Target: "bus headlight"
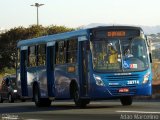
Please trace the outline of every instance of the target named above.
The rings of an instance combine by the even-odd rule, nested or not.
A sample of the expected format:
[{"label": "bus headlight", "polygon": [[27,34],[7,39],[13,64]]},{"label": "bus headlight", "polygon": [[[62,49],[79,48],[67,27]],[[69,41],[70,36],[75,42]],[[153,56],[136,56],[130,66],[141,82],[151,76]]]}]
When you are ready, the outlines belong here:
[{"label": "bus headlight", "polygon": [[13,90],[14,93],[18,93],[17,92],[16,88],[15,90]]},{"label": "bus headlight", "polygon": [[93,76],[96,82],[96,85],[101,86],[105,86],[105,85],[100,76],[93,74]]},{"label": "bus headlight", "polygon": [[148,83],[150,74],[150,72],[149,72],[144,75],[143,84],[144,84]]}]

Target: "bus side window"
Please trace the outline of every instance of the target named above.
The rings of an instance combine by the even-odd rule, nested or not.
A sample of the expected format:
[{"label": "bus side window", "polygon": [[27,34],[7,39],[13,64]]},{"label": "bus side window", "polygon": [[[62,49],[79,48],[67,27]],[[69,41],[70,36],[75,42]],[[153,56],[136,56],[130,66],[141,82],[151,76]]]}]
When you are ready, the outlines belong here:
[{"label": "bus side window", "polygon": [[78,42],[76,38],[73,39],[72,37],[72,39],[67,41],[67,49],[66,53],[67,59],[67,63],[75,63],[77,60],[77,52]]},{"label": "bus side window", "polygon": [[38,52],[38,66],[42,66],[46,65],[46,45],[45,44],[41,44],[37,46]]},{"label": "bus side window", "polygon": [[56,53],[56,64],[64,64],[65,62],[65,54],[66,52],[65,41],[61,41],[57,42],[57,46],[56,50],[57,48]]},{"label": "bus side window", "polygon": [[29,50],[28,53],[28,58],[29,56],[28,61],[28,67],[32,67],[36,66],[36,46],[30,46],[28,50]]}]

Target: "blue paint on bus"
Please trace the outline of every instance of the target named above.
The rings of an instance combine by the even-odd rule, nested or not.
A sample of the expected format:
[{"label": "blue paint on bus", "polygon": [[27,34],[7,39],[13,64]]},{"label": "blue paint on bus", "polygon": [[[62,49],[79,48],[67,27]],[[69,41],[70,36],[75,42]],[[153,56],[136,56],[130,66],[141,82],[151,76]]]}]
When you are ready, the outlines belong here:
[{"label": "blue paint on bus", "polygon": [[[106,27],[100,27],[81,30],[74,31],[52,35],[44,36],[36,38],[25,40],[19,41],[17,47],[21,52],[20,70],[17,68],[17,79],[21,84],[22,96],[27,97],[33,98],[36,94],[35,90],[37,85],[40,93],[40,97],[46,99],[50,98],[59,99],[74,99],[77,106],[78,105],[84,105],[88,104],[90,100],[101,99],[109,99],[120,98],[123,105],[131,105],[131,96],[138,96],[145,95],[147,96],[152,94],[152,83],[151,60],[149,54],[149,47],[147,41],[141,28],[137,27],[127,26],[110,26]],[[46,47],[45,64],[39,67],[37,61],[40,61],[38,50],[38,46],[45,43]],[[29,52],[30,46],[35,46],[35,58],[32,56],[33,54]],[[26,65],[35,59],[36,65],[31,67]],[[76,45],[74,49],[70,48],[70,41]],[[61,45],[65,45],[62,48]],[[24,54],[27,57],[23,57]]]}]

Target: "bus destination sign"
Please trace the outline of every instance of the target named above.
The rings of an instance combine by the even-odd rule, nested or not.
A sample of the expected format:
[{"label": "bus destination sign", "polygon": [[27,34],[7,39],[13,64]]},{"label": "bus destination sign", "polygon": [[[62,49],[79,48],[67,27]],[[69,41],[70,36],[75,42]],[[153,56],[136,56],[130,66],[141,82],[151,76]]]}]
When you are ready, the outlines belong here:
[{"label": "bus destination sign", "polygon": [[126,34],[126,32],[124,31],[108,31],[107,34],[108,37],[124,37]]}]

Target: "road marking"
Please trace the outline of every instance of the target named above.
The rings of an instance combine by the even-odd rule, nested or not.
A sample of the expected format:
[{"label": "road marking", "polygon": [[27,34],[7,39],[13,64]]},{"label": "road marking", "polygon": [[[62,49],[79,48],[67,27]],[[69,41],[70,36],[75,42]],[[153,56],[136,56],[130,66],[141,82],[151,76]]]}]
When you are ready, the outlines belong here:
[{"label": "road marking", "polygon": [[41,119],[24,119],[27,120],[43,120]]},{"label": "road marking", "polygon": [[149,114],[160,114],[160,112],[156,112],[144,111],[117,111],[115,112],[122,113],[136,113]]}]

